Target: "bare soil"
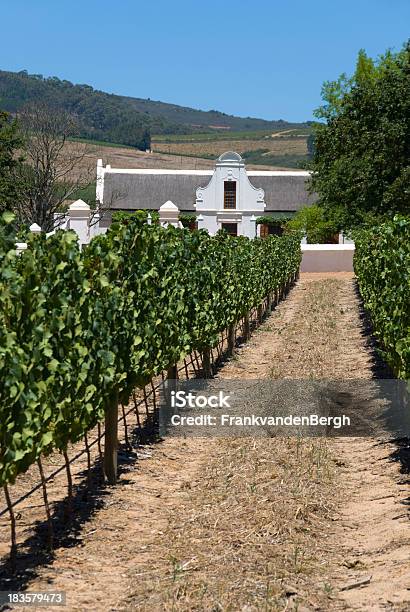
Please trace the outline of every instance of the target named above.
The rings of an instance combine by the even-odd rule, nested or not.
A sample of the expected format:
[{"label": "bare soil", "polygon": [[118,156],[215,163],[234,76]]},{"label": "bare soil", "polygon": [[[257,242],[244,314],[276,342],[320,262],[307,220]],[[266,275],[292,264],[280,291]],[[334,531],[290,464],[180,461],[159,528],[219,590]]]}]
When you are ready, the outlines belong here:
[{"label": "bare soil", "polygon": [[[136,447],[140,458],[123,461],[120,483],[116,488],[95,488],[89,498],[77,503],[72,530],[65,533],[53,555],[46,556],[32,527],[32,516],[39,520],[43,508],[23,507],[21,520],[26,524],[19,537],[29,551],[30,570],[3,584],[34,590],[66,590],[68,610],[344,610],[410,610],[409,533],[409,485],[406,463],[406,448],[390,442],[361,438],[313,439],[240,439],[169,438],[157,444]],[[289,295],[219,373],[220,378],[364,378],[374,377],[376,361],[361,320],[360,305],[351,274],[328,275],[304,274]],[[3,518],[1,552],[5,552],[7,525]],[[61,497],[64,480],[54,481]]]}]

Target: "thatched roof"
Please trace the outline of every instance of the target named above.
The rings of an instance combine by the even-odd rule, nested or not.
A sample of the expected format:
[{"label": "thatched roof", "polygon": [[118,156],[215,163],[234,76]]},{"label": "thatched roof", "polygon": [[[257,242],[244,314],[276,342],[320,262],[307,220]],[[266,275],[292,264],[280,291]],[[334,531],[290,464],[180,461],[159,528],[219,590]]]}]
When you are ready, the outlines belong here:
[{"label": "thatched roof", "polygon": [[[147,209],[158,210],[161,205],[168,200],[174,202],[181,211],[195,211],[196,189],[207,185],[214,171],[142,170],[114,170],[106,171],[104,179],[104,202],[110,205],[112,209],[129,210]],[[315,198],[308,195],[306,182],[309,177],[308,172],[296,171],[248,171],[248,176],[252,184],[257,188],[263,188],[265,192],[266,212],[277,211],[295,211],[308,203],[312,203]]]}]

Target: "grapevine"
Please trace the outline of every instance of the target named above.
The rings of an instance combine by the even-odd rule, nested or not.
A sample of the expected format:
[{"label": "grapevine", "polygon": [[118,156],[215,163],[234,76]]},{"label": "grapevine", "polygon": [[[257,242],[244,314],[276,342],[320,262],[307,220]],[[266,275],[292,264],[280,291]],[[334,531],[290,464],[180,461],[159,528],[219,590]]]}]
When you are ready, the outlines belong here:
[{"label": "grapevine", "polygon": [[379,340],[384,357],[396,376],[406,380],[410,380],[410,219],[396,216],[393,220],[374,228],[359,231],[355,236],[356,251],[354,257],[354,266],[364,304],[371,318],[375,335]]},{"label": "grapevine", "polygon": [[105,418],[113,404],[127,404],[135,388],[142,388],[158,375],[194,351],[202,352],[217,345],[219,333],[236,323],[267,296],[282,289],[297,272],[301,261],[299,236],[295,235],[252,240],[224,235],[210,236],[204,231],[191,231],[147,223],[146,214],[142,212],[113,224],[106,235],[97,237],[81,251],[75,233],[68,231],[58,231],[52,236],[32,236],[26,251],[17,256],[10,228],[10,219],[6,216],[0,226],[0,360],[0,485],[12,484],[20,473],[55,449],[66,455],[68,443],[75,443]]}]

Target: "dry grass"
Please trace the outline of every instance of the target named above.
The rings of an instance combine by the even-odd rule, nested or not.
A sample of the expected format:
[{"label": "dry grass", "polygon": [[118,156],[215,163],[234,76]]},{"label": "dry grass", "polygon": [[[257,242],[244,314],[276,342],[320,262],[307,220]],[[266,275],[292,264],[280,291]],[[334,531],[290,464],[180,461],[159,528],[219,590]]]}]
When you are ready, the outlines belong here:
[{"label": "dry grass", "polygon": [[[215,165],[215,160],[173,154],[169,155],[154,152],[148,153],[129,148],[91,144],[87,144],[87,155],[84,161],[84,166],[94,168],[94,179],[96,175],[96,166],[98,158],[102,158],[104,164],[110,164],[113,168],[160,169],[184,169],[213,170]],[[247,164],[247,168],[261,170],[266,169],[270,170],[274,168],[269,165],[257,165]],[[73,143],[67,143],[68,148],[74,147]],[[230,148],[225,146],[222,153]]]},{"label": "dry grass", "polygon": [[338,355],[338,344],[340,340],[336,331],[336,321],[340,315],[338,301],[335,297],[343,285],[343,281],[335,278],[312,280],[304,290],[304,299],[300,305],[309,316],[303,316],[300,307],[298,313],[288,322],[279,323],[277,331],[282,335],[282,341],[278,348],[278,353],[271,370],[271,377],[277,379],[285,378],[304,379],[332,378],[331,367]]},{"label": "dry grass", "polygon": [[231,439],[221,441],[217,455],[204,471],[201,485],[188,492],[186,504],[179,515],[170,517],[170,524],[162,542],[166,556],[156,560],[148,575],[136,577],[136,594],[128,600],[126,608],[142,610],[282,610],[287,603],[313,605],[326,604],[331,593],[326,581],[326,524],[333,511],[335,498],[334,483],[334,465],[324,440],[272,439]]},{"label": "dry grass", "polygon": [[318,274],[306,275],[301,289],[305,297],[296,305],[296,311],[290,320],[276,323],[276,331],[280,334],[281,340],[271,372],[271,377],[277,379],[283,378],[304,379],[327,379],[340,380],[364,378],[368,379],[371,375],[370,365],[371,357],[364,347],[363,337],[357,331],[359,322],[357,314],[357,306],[352,301],[354,280],[351,274],[347,273],[336,278],[324,277]]}]

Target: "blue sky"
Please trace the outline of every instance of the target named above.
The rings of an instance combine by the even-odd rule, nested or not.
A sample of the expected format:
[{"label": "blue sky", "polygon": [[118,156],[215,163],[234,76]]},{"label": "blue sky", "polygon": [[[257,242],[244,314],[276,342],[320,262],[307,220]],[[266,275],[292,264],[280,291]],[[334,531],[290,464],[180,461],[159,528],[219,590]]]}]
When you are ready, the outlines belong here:
[{"label": "blue sky", "polygon": [[353,70],[358,49],[363,48],[373,57],[388,48],[399,49],[410,35],[410,0],[232,0],[228,2],[188,0],[66,0],[0,0],[0,12],[2,23],[0,42],[0,68],[7,70],[26,70],[48,76],[54,75],[110,92],[171,102],[205,110],[217,109],[231,114],[297,121],[312,119],[312,110],[320,103],[320,89],[323,81]]}]

